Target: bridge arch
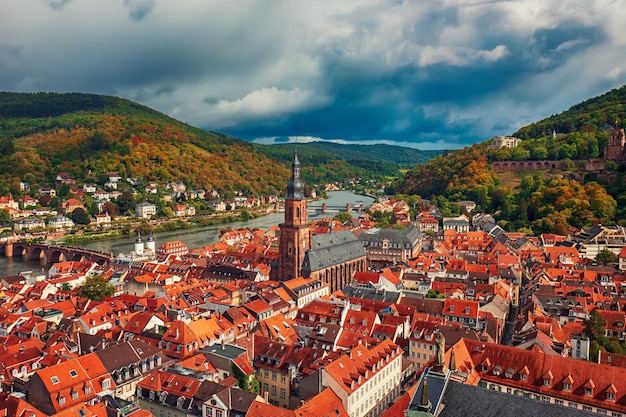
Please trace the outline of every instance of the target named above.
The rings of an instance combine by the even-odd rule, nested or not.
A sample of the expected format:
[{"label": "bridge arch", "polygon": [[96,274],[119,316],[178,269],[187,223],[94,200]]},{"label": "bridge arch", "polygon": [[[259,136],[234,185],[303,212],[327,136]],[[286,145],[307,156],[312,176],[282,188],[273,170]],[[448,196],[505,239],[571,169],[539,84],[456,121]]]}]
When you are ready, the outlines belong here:
[{"label": "bridge arch", "polygon": [[13,245],[13,256],[16,257],[21,257],[25,259],[28,259],[28,247],[24,244],[19,244],[17,243]]},{"label": "bridge arch", "polygon": [[31,260],[38,260],[43,258],[47,258],[46,255],[44,248],[43,248],[39,246],[31,246],[29,250],[28,251],[28,259]]},{"label": "bridge arch", "polygon": [[52,250],[48,252],[48,256],[49,255],[47,259],[48,263],[52,263],[63,262],[67,261],[67,259],[64,251],[58,250]]}]

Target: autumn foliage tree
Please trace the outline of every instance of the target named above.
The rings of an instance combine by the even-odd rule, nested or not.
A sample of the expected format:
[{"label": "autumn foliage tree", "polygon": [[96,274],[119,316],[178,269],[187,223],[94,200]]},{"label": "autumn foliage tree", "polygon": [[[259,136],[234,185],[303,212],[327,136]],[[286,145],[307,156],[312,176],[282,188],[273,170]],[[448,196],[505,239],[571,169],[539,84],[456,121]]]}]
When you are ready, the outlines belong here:
[{"label": "autumn foliage tree", "polygon": [[113,219],[114,219],[117,213],[117,207],[114,203],[110,202],[105,202],[103,205],[102,209],[103,213],[108,213],[112,220]]},{"label": "autumn foliage tree", "polygon": [[115,291],[115,287],[109,283],[107,279],[102,274],[92,276],[88,276],[83,284],[78,287],[78,294],[82,297],[84,297],[94,301],[101,301],[105,297],[114,295]]}]

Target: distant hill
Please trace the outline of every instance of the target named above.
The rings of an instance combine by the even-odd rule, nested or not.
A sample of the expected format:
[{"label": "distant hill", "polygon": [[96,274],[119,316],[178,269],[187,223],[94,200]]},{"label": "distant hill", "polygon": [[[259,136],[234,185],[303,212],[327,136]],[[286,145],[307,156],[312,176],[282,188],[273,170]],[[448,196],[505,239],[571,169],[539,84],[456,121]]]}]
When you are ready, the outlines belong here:
[{"label": "distant hill", "polygon": [[371,145],[339,144],[327,142],[312,142],[299,144],[276,144],[259,150],[272,158],[288,161],[293,157],[294,149],[298,148],[298,154],[303,156],[303,160],[309,161],[318,167],[326,165],[330,161],[338,158],[351,166],[363,169],[371,176],[377,174],[396,177],[401,169],[407,169],[419,164],[422,164],[443,151],[423,151],[416,149],[381,144]]},{"label": "distant hill", "polygon": [[305,146],[328,152],[355,165],[363,164],[367,165],[368,162],[385,162],[397,164],[401,168],[411,168],[418,164],[424,163],[443,152],[439,150],[431,151],[424,151],[417,149],[384,144],[363,145],[355,144],[340,144],[329,142],[314,142],[297,145],[301,147]]},{"label": "distant hill", "polygon": [[[18,93],[0,93],[0,193],[16,190],[19,181],[29,181],[33,186],[52,185],[58,172],[63,171],[85,182],[103,183],[107,172],[116,171],[123,177],[133,177],[161,182],[182,181],[192,188],[214,188],[226,195],[236,190],[246,193],[280,193],[288,180],[293,151],[288,156],[272,150],[272,146],[254,144],[221,134],[192,127],[148,107],[116,97],[76,93],[65,94],[47,93],[26,94]],[[353,177],[383,177],[382,173],[367,170],[366,164],[352,164],[341,157],[315,150],[308,159],[305,155],[301,158],[303,177],[308,185],[338,181]]]},{"label": "distant hill", "polygon": [[[532,227],[534,232],[554,232],[567,234],[570,227],[581,228],[596,223],[607,223],[626,219],[626,166],[614,163],[602,172],[586,172],[584,160],[603,156],[610,127],[626,117],[626,86],[579,104],[562,113],[524,127],[514,134],[522,139],[520,146],[513,148],[490,149],[488,141],[459,150],[437,156],[426,163],[415,167],[397,182],[396,192],[428,198],[432,196],[441,196],[439,203],[445,205],[447,200],[454,201],[469,199],[476,201],[480,209],[497,214],[497,218],[510,230]],[[536,171],[532,172],[508,173],[507,183],[513,187],[502,187],[502,180],[492,168],[491,162],[498,160],[562,160],[563,170],[558,172]]]}]

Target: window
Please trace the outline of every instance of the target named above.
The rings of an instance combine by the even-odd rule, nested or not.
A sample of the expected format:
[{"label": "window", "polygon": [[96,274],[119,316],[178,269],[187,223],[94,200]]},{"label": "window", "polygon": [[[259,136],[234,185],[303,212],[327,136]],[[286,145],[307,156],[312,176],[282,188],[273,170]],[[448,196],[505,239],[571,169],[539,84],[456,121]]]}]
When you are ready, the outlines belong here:
[{"label": "window", "polygon": [[265,383],[263,385],[263,390],[266,392],[268,392],[268,385],[269,384]]},{"label": "window", "polygon": [[64,405],[65,403],[65,397],[59,397],[59,405]]},{"label": "window", "polygon": [[110,381],[108,378],[106,379],[102,382],[102,388],[104,389],[108,389],[110,386]]},{"label": "window", "polygon": [[272,374],[272,380],[276,381],[275,380],[277,379],[277,375],[275,371],[273,371]]},{"label": "window", "polygon": [[53,384],[57,384],[61,382],[60,381],[58,377],[57,376],[53,376],[52,375],[51,380]]},{"label": "window", "polygon": [[527,374],[523,374],[525,373],[521,374],[520,375],[520,379],[524,381],[527,380]]},{"label": "window", "polygon": [[206,412],[207,417],[212,417],[213,415],[213,410],[212,408],[208,408],[207,407]]},{"label": "window", "polygon": [[583,410],[586,411],[592,411],[593,408],[591,406],[583,405]]},{"label": "window", "polygon": [[70,376],[73,378],[77,376],[78,376],[78,374],[76,370],[73,369],[69,371]]},{"label": "window", "polygon": [[272,386],[272,387],[271,391],[272,395],[276,395],[276,386]]},{"label": "window", "polygon": [[606,399],[610,401],[614,401],[614,393],[612,392],[607,392],[606,395]]},{"label": "window", "polygon": [[559,399],[555,399],[555,404],[562,406],[564,405],[564,401]]},{"label": "window", "polygon": [[563,387],[564,391],[570,391],[571,389],[571,384],[567,383],[564,383]]},{"label": "window", "polygon": [[216,410],[216,417],[222,417],[222,411],[220,410]]},{"label": "window", "polygon": [[544,386],[548,386],[548,388],[551,384],[551,380],[547,378],[545,378],[544,381]]},{"label": "window", "polygon": [[265,378],[268,378],[269,376],[269,371],[266,369],[265,368],[264,373]]},{"label": "window", "polygon": [[91,390],[89,386],[86,386],[84,389],[85,396],[86,395],[90,395],[90,392]]},{"label": "window", "polygon": [[569,407],[574,409],[578,409],[578,404],[576,403],[570,402],[569,405]]},{"label": "window", "polygon": [[286,380],[286,376],[285,374],[281,374],[281,382],[285,382]]},{"label": "window", "polygon": [[592,388],[585,387],[585,395],[588,396],[592,396]]},{"label": "window", "polygon": [[286,389],[282,388],[280,390],[280,396],[281,398],[285,398],[286,394],[285,390]]},{"label": "window", "polygon": [[79,392],[75,391],[71,393],[72,400],[77,400],[78,398],[78,393]]}]

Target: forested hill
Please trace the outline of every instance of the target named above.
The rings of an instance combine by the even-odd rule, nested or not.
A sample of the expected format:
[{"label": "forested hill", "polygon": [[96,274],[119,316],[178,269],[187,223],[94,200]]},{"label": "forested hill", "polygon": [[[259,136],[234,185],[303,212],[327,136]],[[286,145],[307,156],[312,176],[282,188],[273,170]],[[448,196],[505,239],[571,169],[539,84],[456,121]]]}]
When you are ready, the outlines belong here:
[{"label": "forested hill", "polygon": [[[385,162],[397,165],[401,168],[411,168],[415,165],[425,163],[443,151],[428,151],[391,145],[381,144],[368,145],[356,144],[340,144],[329,142],[310,142],[312,143],[298,144],[298,148],[310,148],[320,151],[327,152],[331,154],[347,161],[354,165],[364,165],[366,168],[372,164]],[[290,145],[274,145],[274,147],[286,147],[290,152],[292,148]]]},{"label": "forested hill", "polygon": [[573,106],[569,110],[523,127],[512,135],[524,139],[537,138],[542,136],[551,135],[554,131],[558,134],[566,134],[578,131],[601,131],[617,124],[622,128],[626,119],[626,86],[615,89],[594,98],[589,99]]},{"label": "forested hill", "polygon": [[[26,181],[35,186],[53,185],[58,172],[64,171],[86,182],[102,183],[108,172],[117,172],[123,177],[133,177],[161,182],[181,181],[191,188],[214,188],[226,195],[235,190],[253,194],[282,192],[289,177],[291,158],[275,158],[267,145],[258,145],[221,134],[195,128],[142,105],[116,97],[76,93],[65,94],[47,93],[24,94],[20,93],[0,93],[0,196],[16,188],[19,181]],[[331,182],[351,177],[383,176],[346,162],[343,158],[328,154],[322,164],[317,161],[301,158],[303,177],[308,184]]]},{"label": "forested hill", "polygon": [[[514,134],[522,140],[519,146],[511,148],[490,149],[490,140],[456,151],[437,156],[425,164],[413,168],[397,183],[396,192],[429,198],[440,195],[445,200],[455,201],[468,199],[476,201],[481,210],[497,214],[497,218],[511,230],[530,227],[536,232],[554,232],[567,234],[570,227],[583,228],[595,223],[608,223],[626,220],[626,168],[623,161],[607,161],[602,170],[587,171],[586,161],[592,158],[602,158],[608,141],[608,131],[616,125],[621,127],[626,116],[626,86],[574,106],[562,113],[524,127]],[[498,173],[493,170],[491,163],[499,160],[525,161],[530,160],[560,160],[560,170],[542,171],[525,171]]]},{"label": "forested hill", "polygon": [[[400,169],[407,169],[426,162],[443,151],[423,151],[416,149],[381,144],[373,145],[363,145],[341,144],[326,142],[312,142],[299,144],[277,144],[259,149],[264,153],[273,158],[280,160],[287,161],[292,158],[296,147],[303,160],[308,161],[318,167],[317,171],[326,169],[333,160],[339,159],[353,167],[362,169],[370,174],[377,173],[387,176],[398,177]],[[322,174],[318,171],[317,175]]]}]

